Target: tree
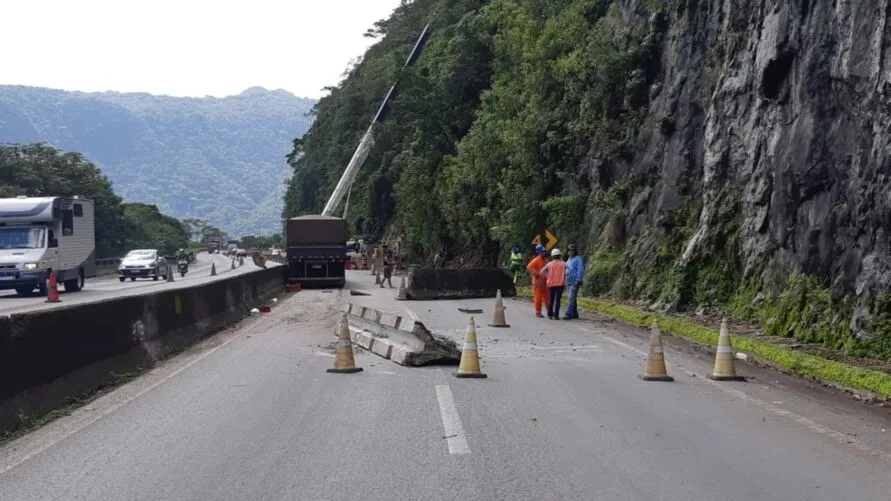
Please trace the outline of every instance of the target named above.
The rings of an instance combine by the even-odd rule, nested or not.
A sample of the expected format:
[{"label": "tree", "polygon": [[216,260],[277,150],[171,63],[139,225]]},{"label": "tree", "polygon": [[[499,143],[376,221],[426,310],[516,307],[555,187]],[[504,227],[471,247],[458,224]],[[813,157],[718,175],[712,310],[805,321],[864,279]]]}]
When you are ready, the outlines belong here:
[{"label": "tree", "polygon": [[44,144],[11,145],[0,145],[0,197],[29,196],[77,196],[94,201],[96,224],[96,256],[101,257],[119,257],[134,247],[147,247],[168,249],[188,245],[188,228],[177,220],[161,214],[155,206],[142,204],[124,204],[119,196],[114,193],[110,182],[97,167],[76,152],[65,153]]},{"label": "tree", "polygon": [[282,234],[276,234],[269,236],[245,236],[241,238],[240,245],[243,248],[249,248],[254,247],[262,249],[267,249],[273,247],[283,247],[284,241]]},{"label": "tree", "polygon": [[96,218],[96,256],[118,256],[125,250],[129,229],[123,218],[122,199],[113,192],[111,183],[99,170],[79,153],[71,152],[65,153],[44,144],[0,145],[0,197],[29,196],[77,196],[94,201]]},{"label": "tree", "polygon": [[165,255],[173,255],[177,249],[187,247],[189,243],[189,231],[186,225],[175,218],[162,214],[155,205],[136,203],[132,204],[124,204],[124,216],[131,229],[131,233],[127,243],[133,248],[156,248]]}]

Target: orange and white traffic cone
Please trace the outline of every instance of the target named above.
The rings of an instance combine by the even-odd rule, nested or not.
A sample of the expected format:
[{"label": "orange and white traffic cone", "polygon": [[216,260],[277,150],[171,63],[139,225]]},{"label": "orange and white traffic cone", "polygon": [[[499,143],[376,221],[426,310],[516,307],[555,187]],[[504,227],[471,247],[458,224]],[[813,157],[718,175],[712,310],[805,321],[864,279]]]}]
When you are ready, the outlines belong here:
[{"label": "orange and white traffic cone", "polygon": [[56,303],[61,301],[58,289],[57,276],[54,270],[49,275],[47,291],[47,298],[45,302],[50,303]]},{"label": "orange and white traffic cone", "polygon": [[674,377],[668,376],[664,358],[664,353],[661,335],[658,325],[654,322],[651,328],[651,334],[649,352],[644,373],[637,377],[645,381],[658,381],[669,382],[674,381]]},{"label": "orange and white traffic cone", "polygon": [[734,355],[727,325],[726,317],[721,324],[715,362],[712,374],[705,377],[713,380],[722,381],[745,381],[745,378],[736,374]]},{"label": "orange and white traffic cone", "polygon": [[210,276],[216,276],[217,274],[215,263],[216,262],[212,262]]},{"label": "orange and white traffic cone", "polygon": [[463,347],[462,348],[459,366],[455,376],[459,378],[485,378],[488,376],[481,372],[479,360],[476,330],[474,317],[470,316],[468,320]]},{"label": "orange and white traffic cone", "polygon": [[504,314],[505,309],[503,305],[503,301],[501,291],[499,288],[497,291],[492,323],[488,324],[490,328],[491,327],[496,327],[503,328],[510,327],[510,325],[506,323],[505,312]]},{"label": "orange and white traffic cone", "polygon": [[335,354],[335,367],[327,370],[330,373],[355,373],[363,371],[363,368],[355,366],[354,356],[349,329],[348,319],[346,314],[344,314],[339,326],[338,338],[338,342]]}]

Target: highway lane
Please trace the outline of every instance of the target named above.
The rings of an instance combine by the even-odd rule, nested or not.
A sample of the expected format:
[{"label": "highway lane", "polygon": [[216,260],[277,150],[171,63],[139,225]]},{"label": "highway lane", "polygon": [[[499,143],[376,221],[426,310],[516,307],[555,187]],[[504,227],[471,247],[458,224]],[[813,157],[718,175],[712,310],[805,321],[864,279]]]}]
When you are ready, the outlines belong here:
[{"label": "highway lane", "polygon": [[255,317],[197,347],[66,417],[0,449],[0,500],[161,500],[200,499],[229,500],[450,500],[457,499],[677,501],[886,501],[891,490],[887,409],[872,409],[764,370],[741,365],[740,372],[756,378],[746,383],[715,383],[702,377],[712,361],[669,339],[666,356],[676,383],[645,383],[635,377],[643,367],[644,337],[600,321],[570,322],[535,319],[528,304],[508,300],[508,329],[478,329],[486,380],[460,380],[452,376],[453,367],[405,368],[360,350],[355,359],[366,371],[351,375],[330,374],[337,308],[348,299],[419,317],[438,332],[462,338],[466,316],[457,312],[457,306],[483,307],[478,324],[488,323],[492,301],[395,302],[392,290],[379,290],[367,273],[356,272],[349,278],[374,295],[354,298],[343,292],[305,290],[280,302],[270,314]]},{"label": "highway lane", "polygon": [[[87,279],[83,290],[71,293],[65,293],[63,285],[59,287],[62,305],[81,304],[120,296],[146,293],[151,291],[174,287],[185,287],[216,279],[210,276],[211,264],[216,263],[217,277],[230,276],[231,273],[243,273],[258,269],[250,258],[246,258],[244,264],[232,271],[230,258],[217,254],[199,253],[196,257],[196,262],[191,265],[185,278],[175,274],[175,282],[169,283],[163,280],[139,279],[131,281],[120,282],[116,275],[99,276]],[[44,297],[19,297],[12,291],[0,291],[0,314],[8,314],[57,307],[59,304],[47,304]],[[278,266],[274,262],[266,266]],[[176,269],[175,262],[172,269]]]}]

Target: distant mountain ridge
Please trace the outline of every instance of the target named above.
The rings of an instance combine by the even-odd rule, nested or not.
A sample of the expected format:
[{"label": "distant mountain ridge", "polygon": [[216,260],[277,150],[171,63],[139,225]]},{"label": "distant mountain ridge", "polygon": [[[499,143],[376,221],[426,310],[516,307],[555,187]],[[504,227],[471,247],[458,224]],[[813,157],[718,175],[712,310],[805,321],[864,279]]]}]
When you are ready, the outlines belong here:
[{"label": "distant mountain ridge", "polygon": [[313,119],[309,114],[316,100],[297,97],[286,91],[252,87],[236,95],[224,97],[175,97],[142,93],[100,92],[78,92],[35,87],[0,85],[0,143],[22,143],[45,142],[63,150],[81,152],[101,169],[113,183],[115,191],[127,201],[155,204],[165,213],[180,218],[201,218],[235,236],[278,233],[281,229],[281,210],[286,178],[291,174],[284,156],[292,149],[292,141],[306,133]]}]

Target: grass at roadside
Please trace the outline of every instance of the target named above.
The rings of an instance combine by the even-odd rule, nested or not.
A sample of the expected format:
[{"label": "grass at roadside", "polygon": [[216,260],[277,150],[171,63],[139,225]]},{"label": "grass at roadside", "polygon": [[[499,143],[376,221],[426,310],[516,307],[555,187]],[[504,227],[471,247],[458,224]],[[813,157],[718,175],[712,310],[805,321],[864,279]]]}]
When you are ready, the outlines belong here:
[{"label": "grass at roadside", "polygon": [[[750,360],[798,375],[813,378],[823,383],[861,392],[866,392],[883,399],[891,399],[891,374],[807,353],[788,347],[789,341],[783,338],[774,338],[766,336],[756,336],[735,332],[731,329],[734,350],[745,353]],[[647,329],[655,322],[663,332],[711,347],[717,345],[718,328],[680,316],[646,311],[638,307],[620,304],[600,299],[579,298],[578,305],[582,310],[605,315]],[[531,297],[531,288],[518,288],[518,296]]]},{"label": "grass at roadside", "polygon": [[57,419],[69,415],[78,408],[108,393],[118,387],[138,377],[147,371],[149,367],[139,367],[128,373],[111,373],[110,381],[106,384],[91,392],[71,397],[66,405],[36,416],[20,416],[21,422],[16,428],[7,430],[0,429],[0,446],[12,441]]}]

